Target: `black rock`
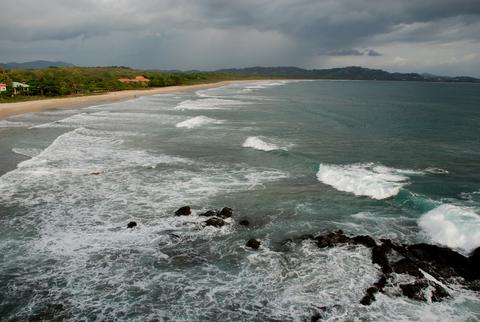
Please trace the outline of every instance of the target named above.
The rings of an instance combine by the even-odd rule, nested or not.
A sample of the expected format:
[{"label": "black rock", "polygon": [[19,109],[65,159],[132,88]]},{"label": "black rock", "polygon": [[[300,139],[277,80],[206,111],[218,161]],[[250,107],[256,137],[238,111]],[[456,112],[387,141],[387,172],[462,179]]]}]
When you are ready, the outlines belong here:
[{"label": "black rock", "polygon": [[390,248],[384,244],[380,245],[382,246],[376,246],[372,248],[372,263],[377,264],[381,267],[382,271],[384,274],[388,274],[392,272],[392,268],[390,267],[389,262],[387,255],[390,251]]},{"label": "black rock", "polygon": [[367,235],[361,235],[353,237],[353,242],[356,244],[360,244],[370,248],[377,246],[377,245],[374,239],[371,237]]},{"label": "black rock", "polygon": [[420,301],[427,301],[427,300],[424,293],[424,289],[428,287],[429,284],[428,284],[426,280],[417,280],[416,282],[409,284],[401,284],[400,287],[404,296],[406,296],[409,298],[414,299]]},{"label": "black rock", "polygon": [[469,281],[476,280],[479,276],[479,272],[471,263],[472,260],[446,247],[442,247],[434,245],[425,244],[421,244],[415,244],[406,247],[404,253],[402,254],[413,262],[420,268],[438,278],[448,278],[460,276]]},{"label": "black rock", "polygon": [[472,270],[477,272],[477,275],[475,279],[480,279],[480,247],[478,247],[470,254],[469,261],[470,261]]},{"label": "black rock", "polygon": [[345,235],[344,235],[343,231],[339,230],[340,231],[330,233],[325,235],[321,235],[314,238],[317,242],[317,245],[319,248],[332,247],[336,246],[340,244],[350,243],[353,240]]},{"label": "black rock", "polygon": [[360,303],[363,305],[370,305],[371,303],[375,301],[375,295],[379,290],[374,285],[366,290],[366,295],[361,299]]},{"label": "black rock", "polygon": [[132,221],[127,224],[127,228],[132,228],[137,226],[137,223],[134,221]]},{"label": "black rock", "polygon": [[260,242],[258,240],[254,239],[251,239],[247,241],[246,246],[253,249],[258,249],[260,246]]},{"label": "black rock", "polygon": [[220,211],[219,216],[220,217],[225,219],[226,218],[232,217],[231,216],[233,215],[233,211],[232,208],[225,207]]},{"label": "black rock", "polygon": [[227,223],[222,219],[217,217],[213,217],[205,221],[206,226],[221,227],[225,225]]},{"label": "black rock", "polygon": [[210,217],[217,216],[217,211],[209,210],[204,213],[199,214],[199,216]]},{"label": "black rock", "polygon": [[423,275],[415,264],[411,261],[405,258],[402,259],[392,264],[392,269],[395,273],[402,274],[407,274],[418,277],[423,277]]},{"label": "black rock", "polygon": [[191,208],[189,206],[186,206],[179,208],[175,213],[176,216],[187,216],[191,214]]},{"label": "black rock", "polygon": [[436,302],[440,301],[444,298],[449,296],[449,293],[441,286],[431,281],[424,279],[419,279],[413,283],[409,284],[401,284],[400,287],[402,291],[403,295],[415,300],[422,301],[426,301],[428,300],[426,296],[425,291],[427,287],[432,286],[434,289],[431,294],[431,301]]},{"label": "black rock", "polygon": [[250,224],[248,220],[240,220],[239,223],[239,225],[248,227]]},{"label": "black rock", "polygon": [[383,292],[383,290],[386,285],[388,277],[387,275],[382,275],[379,280],[373,285],[381,292]]}]

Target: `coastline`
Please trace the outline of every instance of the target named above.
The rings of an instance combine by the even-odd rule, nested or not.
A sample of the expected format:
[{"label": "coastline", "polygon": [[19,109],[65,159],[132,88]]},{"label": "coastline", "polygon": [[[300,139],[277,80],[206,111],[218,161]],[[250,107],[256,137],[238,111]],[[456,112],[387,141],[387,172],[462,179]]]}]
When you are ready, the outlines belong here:
[{"label": "coastline", "polygon": [[94,105],[111,103],[133,99],[137,97],[177,92],[182,91],[205,89],[218,87],[234,83],[251,82],[260,81],[258,80],[231,80],[212,83],[189,85],[169,86],[149,89],[135,90],[129,90],[110,92],[104,94],[81,96],[57,98],[17,102],[0,104],[0,119],[15,115],[52,109],[75,109]]}]

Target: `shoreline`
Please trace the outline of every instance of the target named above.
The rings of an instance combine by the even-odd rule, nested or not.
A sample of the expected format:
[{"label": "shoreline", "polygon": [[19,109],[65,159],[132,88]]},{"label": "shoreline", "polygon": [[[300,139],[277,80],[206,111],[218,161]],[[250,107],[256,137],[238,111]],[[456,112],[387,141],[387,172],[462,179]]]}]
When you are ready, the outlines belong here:
[{"label": "shoreline", "polygon": [[0,119],[16,115],[53,109],[76,109],[94,105],[105,104],[129,100],[139,97],[185,91],[205,89],[219,87],[234,83],[254,82],[262,80],[230,80],[226,81],[191,85],[179,85],[137,90],[128,90],[109,92],[102,94],[71,97],[54,98],[48,99],[25,101],[21,102],[3,103],[0,104]]}]

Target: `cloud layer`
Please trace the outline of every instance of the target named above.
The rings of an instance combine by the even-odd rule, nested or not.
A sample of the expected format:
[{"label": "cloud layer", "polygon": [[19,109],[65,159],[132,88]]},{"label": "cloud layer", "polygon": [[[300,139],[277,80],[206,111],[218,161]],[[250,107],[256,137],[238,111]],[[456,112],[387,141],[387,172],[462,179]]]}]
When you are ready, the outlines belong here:
[{"label": "cloud layer", "polygon": [[74,1],[56,0],[45,1],[17,0],[3,2],[0,13],[0,61],[20,61],[36,59],[59,59],[82,65],[126,65],[145,68],[209,69],[258,65],[294,65],[311,68],[351,65],[359,65],[392,70],[430,72],[444,74],[471,74],[480,77],[480,0],[424,0],[420,1],[398,0],[245,0],[239,1],[217,0],[136,0],[78,0]]}]

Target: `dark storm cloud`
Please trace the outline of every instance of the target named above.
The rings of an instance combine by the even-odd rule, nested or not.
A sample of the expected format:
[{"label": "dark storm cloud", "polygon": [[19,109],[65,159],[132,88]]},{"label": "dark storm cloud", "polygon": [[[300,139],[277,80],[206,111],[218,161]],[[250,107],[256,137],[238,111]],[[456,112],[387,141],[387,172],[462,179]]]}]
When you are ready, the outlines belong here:
[{"label": "dark storm cloud", "polygon": [[[93,64],[109,59],[113,63],[131,64],[128,60],[134,57],[140,62],[152,64],[161,57],[162,65],[168,60],[178,68],[213,68],[220,64],[235,66],[265,64],[301,65],[323,63],[314,59],[321,53],[325,60],[329,57],[373,58],[376,62],[391,60],[402,61],[402,57],[395,57],[389,48],[398,43],[413,47],[426,43],[443,45],[461,41],[477,46],[480,42],[480,0],[427,0],[417,1],[403,0],[245,0],[239,1],[217,0],[78,0],[74,1],[58,0],[45,1],[27,0],[16,0],[3,2],[0,12],[0,46],[9,49],[0,51],[0,60],[20,60],[15,57],[29,57],[35,54],[40,55],[46,41],[58,49],[58,58]],[[470,53],[459,48],[455,58],[463,62]],[[109,57],[99,56],[113,47],[117,50]]]}]

